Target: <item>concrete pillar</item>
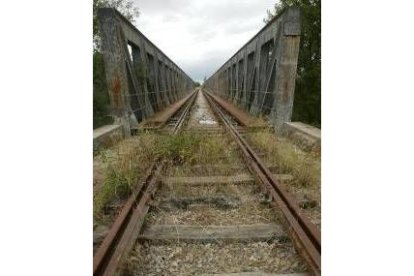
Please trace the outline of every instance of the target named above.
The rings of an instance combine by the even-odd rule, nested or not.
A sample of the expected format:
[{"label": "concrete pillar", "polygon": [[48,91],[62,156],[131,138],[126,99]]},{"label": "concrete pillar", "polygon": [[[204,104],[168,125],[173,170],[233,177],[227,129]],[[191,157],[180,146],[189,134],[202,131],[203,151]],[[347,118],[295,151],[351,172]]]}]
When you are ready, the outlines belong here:
[{"label": "concrete pillar", "polygon": [[276,46],[278,49],[278,53],[276,57],[276,74],[274,84],[274,100],[270,116],[273,124],[276,131],[280,131],[284,122],[290,122],[293,108],[294,93],[295,87],[296,74],[300,40],[300,12],[299,8],[287,8],[283,16],[282,23],[283,32]]},{"label": "concrete pillar", "polygon": [[122,29],[112,9],[100,9],[98,13],[101,35],[101,49],[104,59],[106,76],[111,107],[114,120],[114,124],[122,125],[126,137],[130,135],[131,124],[130,120],[131,118],[130,105],[128,97],[128,80],[125,62],[126,56],[124,52],[124,42],[121,35]]}]

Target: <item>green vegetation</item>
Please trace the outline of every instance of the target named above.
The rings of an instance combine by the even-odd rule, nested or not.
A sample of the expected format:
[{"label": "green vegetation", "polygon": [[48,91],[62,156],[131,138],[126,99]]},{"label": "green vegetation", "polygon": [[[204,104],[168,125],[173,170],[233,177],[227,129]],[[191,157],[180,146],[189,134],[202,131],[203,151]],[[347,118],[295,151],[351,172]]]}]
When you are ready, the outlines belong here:
[{"label": "green vegetation", "polygon": [[119,167],[122,165],[116,164],[109,164],[105,176],[105,181],[103,186],[100,192],[94,201],[94,211],[96,214],[112,201],[116,199],[122,199],[127,198],[131,191],[132,185],[136,183],[132,182],[137,179],[141,174],[139,168],[133,168],[136,166]]},{"label": "green vegetation", "polygon": [[145,64],[146,63],[138,63],[140,64],[135,64],[135,70],[139,81],[142,83],[149,80],[149,74],[148,69]]},{"label": "green vegetation", "polygon": [[93,0],[93,33],[94,51],[99,51],[100,41],[100,35],[97,14],[98,8],[109,7],[114,8],[118,10],[123,16],[131,22],[135,24],[135,17],[139,17],[139,11],[132,0]]},{"label": "green vegetation", "polygon": [[163,145],[161,150],[163,155],[175,165],[181,165],[185,163],[192,163],[195,158],[194,154],[196,150],[200,145],[201,141],[201,137],[197,135],[183,134],[168,137],[163,141]]},{"label": "green vegetation", "polygon": [[233,147],[234,143],[224,137],[211,136],[201,133],[184,133],[186,132],[173,136],[165,137],[160,148],[162,155],[172,162],[173,165],[193,165],[197,164],[199,165],[217,163],[220,159],[224,159],[228,161],[233,160],[236,158]]},{"label": "green vegetation", "polygon": [[109,109],[110,107],[109,102],[109,98],[106,81],[105,70],[104,66],[103,57],[100,52],[95,51],[93,54],[93,127],[94,129],[103,125],[109,124],[113,123],[113,119],[108,115],[110,114]]},{"label": "green vegetation", "polygon": [[151,164],[158,157],[165,157],[170,163],[174,167],[178,169],[196,164],[200,165],[209,164],[217,164],[219,160],[223,159],[229,162],[238,158],[235,149],[235,144],[230,142],[228,138],[220,137],[208,136],[204,134],[182,133],[175,135],[159,135],[148,133],[144,133],[125,140],[113,147],[98,154],[97,157],[104,165],[105,171],[101,187],[96,187],[94,199],[94,216],[98,221],[102,214],[104,209],[114,201],[125,199]]},{"label": "green vegetation", "polygon": [[267,18],[263,21],[268,22],[285,7],[294,5],[301,7],[302,17],[302,30],[296,81],[294,105],[292,117],[292,121],[302,121],[313,125],[317,127],[321,127],[321,0],[280,0],[274,7],[273,11],[267,11]]},{"label": "green vegetation", "polygon": [[107,150],[103,151],[97,156],[105,165],[105,173],[102,187],[98,188],[94,197],[94,215],[97,220],[105,207],[113,201],[126,198],[130,194],[131,190],[145,171],[156,158],[159,153],[159,143],[161,142],[154,134],[144,133],[141,135],[124,140],[115,146]]}]

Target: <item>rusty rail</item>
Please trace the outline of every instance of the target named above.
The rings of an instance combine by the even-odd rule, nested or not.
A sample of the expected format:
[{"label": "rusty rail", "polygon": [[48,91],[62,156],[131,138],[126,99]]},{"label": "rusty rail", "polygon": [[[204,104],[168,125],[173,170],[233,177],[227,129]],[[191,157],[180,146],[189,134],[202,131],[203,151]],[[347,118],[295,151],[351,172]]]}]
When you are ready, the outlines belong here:
[{"label": "rusty rail", "polygon": [[298,203],[294,199],[278,182],[263,162],[231,123],[225,114],[219,107],[225,108],[219,105],[209,93],[206,93],[207,99],[213,110],[223,123],[228,131],[238,144],[242,152],[250,171],[257,177],[271,195],[273,199],[272,204],[281,210],[286,220],[291,237],[298,251],[307,262],[310,270],[315,275],[321,275],[321,246],[320,233],[314,224],[311,223],[308,218],[302,215],[298,207]]},{"label": "rusty rail", "polygon": [[199,89],[198,91],[194,93],[192,97],[190,98],[189,102],[185,108],[183,112],[177,122],[175,126],[174,127],[173,134],[179,133],[178,132],[181,128],[183,124],[186,117],[195,101],[196,98],[199,92]]},{"label": "rusty rail", "polygon": [[114,272],[119,261],[122,253],[126,248],[118,245],[121,245],[127,244],[131,240],[134,229],[138,228],[136,224],[142,223],[143,214],[146,213],[145,209],[145,204],[155,190],[160,172],[163,168],[163,163],[158,160],[156,161],[147,172],[145,178],[134,191],[113,224],[108,235],[107,235],[94,256],[93,263],[93,275],[110,275]]},{"label": "rusty rail", "polygon": [[[152,199],[158,187],[160,174],[164,167],[165,162],[160,156],[148,170],[143,179],[134,190],[123,207],[121,212],[113,223],[109,232],[94,255],[93,262],[93,275],[113,275],[124,257],[131,249],[143,224],[145,216],[149,209],[147,202]],[[197,93],[196,91],[193,96],[188,99],[186,104],[184,104],[185,108],[175,126],[173,134],[177,134],[181,130],[184,121],[195,100]]]}]

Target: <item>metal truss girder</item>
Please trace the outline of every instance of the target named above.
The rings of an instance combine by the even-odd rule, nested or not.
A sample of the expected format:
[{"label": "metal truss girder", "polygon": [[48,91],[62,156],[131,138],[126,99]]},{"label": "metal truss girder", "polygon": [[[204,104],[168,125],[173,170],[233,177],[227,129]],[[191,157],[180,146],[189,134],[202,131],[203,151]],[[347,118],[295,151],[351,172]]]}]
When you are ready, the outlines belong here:
[{"label": "metal truss girder", "polygon": [[[203,84],[215,93],[224,97],[255,115],[264,115],[269,116],[276,130],[280,129],[284,122],[290,121],[292,113],[297,65],[300,39],[300,9],[296,7],[287,7],[278,14],[224,64]],[[240,85],[240,79],[244,80],[244,85]]]},{"label": "metal truss girder", "polygon": [[150,117],[153,113],[182,98],[192,91],[194,84],[191,78],[146,37],[130,22],[116,10],[111,8],[102,8],[97,11],[101,35],[101,50],[103,54],[109,96],[115,123],[122,124],[126,135],[130,134],[131,128],[137,127],[138,123],[144,119]]}]

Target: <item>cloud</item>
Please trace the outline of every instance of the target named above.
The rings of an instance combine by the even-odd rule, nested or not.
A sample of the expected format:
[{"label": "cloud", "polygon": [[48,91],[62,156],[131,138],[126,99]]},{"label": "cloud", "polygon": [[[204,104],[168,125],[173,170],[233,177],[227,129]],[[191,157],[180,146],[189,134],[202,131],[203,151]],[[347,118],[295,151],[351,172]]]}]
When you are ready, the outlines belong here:
[{"label": "cloud", "polygon": [[179,17],[177,15],[171,14],[166,14],[163,18],[163,20],[162,21],[166,23],[171,22],[175,22],[179,20]]},{"label": "cloud", "polygon": [[134,0],[140,11],[140,15],[136,20],[137,27],[195,81],[202,81],[205,76],[209,77],[243,45],[264,26],[263,19],[266,15],[266,10],[273,7],[275,0],[233,0],[221,1],[201,0]]}]

